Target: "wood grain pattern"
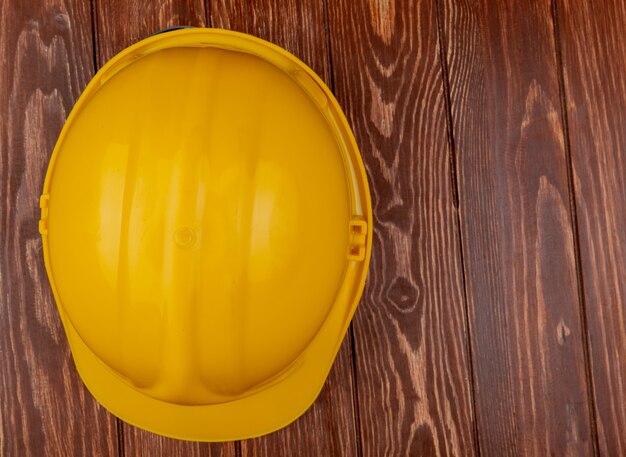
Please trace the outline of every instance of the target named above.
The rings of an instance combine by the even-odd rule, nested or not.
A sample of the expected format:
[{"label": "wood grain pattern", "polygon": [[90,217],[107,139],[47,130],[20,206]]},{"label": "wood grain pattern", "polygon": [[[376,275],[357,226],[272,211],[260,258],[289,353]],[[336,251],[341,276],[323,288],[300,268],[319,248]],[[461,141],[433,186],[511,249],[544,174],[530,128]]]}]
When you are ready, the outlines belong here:
[{"label": "wood grain pattern", "polygon": [[[97,4],[97,48],[98,62],[100,66],[124,48],[166,27],[177,25],[205,26],[206,22],[206,12],[202,1],[187,0],[182,2],[163,0],[155,3],[121,0],[108,0]],[[123,431],[124,456],[146,457],[151,456],[195,456],[227,457],[236,455],[236,443],[201,443],[180,441],[153,434],[142,430],[120,421],[120,427]]]},{"label": "wood grain pattern", "polygon": [[460,212],[475,380],[475,397],[481,456],[500,456],[591,455],[593,451],[574,251],[563,128],[561,118],[557,67],[550,2],[546,0],[515,2],[458,2],[441,0],[442,18],[447,43],[446,52],[449,69],[452,121],[456,151]]},{"label": "wood grain pattern", "polygon": [[355,131],[372,185],[375,224],[373,256],[362,307],[355,317],[354,325],[362,454],[368,456],[473,455],[472,408],[470,396],[470,377],[466,341],[460,253],[451,180],[443,80],[440,66],[435,7],[434,2],[370,1],[334,0],[328,4],[329,29],[336,94]]},{"label": "wood grain pattern", "polygon": [[604,456],[626,455],[626,364],[624,359],[626,352],[626,107],[626,5],[619,1],[584,3],[558,0],[557,9],[564,76],[565,95],[580,244],[580,255],[589,337],[600,454]]},{"label": "wood grain pattern", "polygon": [[123,427],[123,435],[124,439],[122,456],[127,457],[135,456],[140,457],[234,457],[237,455],[237,443],[233,442],[223,443],[205,443],[181,441],[154,434],[150,432],[122,423]]},{"label": "wood grain pattern", "polygon": [[38,201],[47,165],[59,132],[74,102],[80,94],[93,71],[92,30],[88,3],[70,0],[47,0],[38,2],[0,2],[0,193],[0,317],[0,456],[102,455],[113,456],[118,454],[118,439],[115,419],[101,408],[83,386],[74,367],[44,269],[41,239],[38,232]]},{"label": "wood grain pattern", "polygon": [[181,25],[201,27],[207,25],[207,16],[203,0],[161,0],[145,2],[140,0],[95,0],[96,37],[96,48],[98,65],[102,66],[106,61],[125,48],[164,28]]},{"label": "wood grain pattern", "polygon": [[[344,342],[322,392],[311,408],[299,419],[288,427],[268,436],[241,442],[241,452],[242,456],[265,456],[269,457],[292,456],[348,456],[357,455],[357,441],[355,425],[354,394],[352,371],[351,332]],[[210,16],[214,27],[225,28],[253,34],[285,48],[309,65],[326,83],[332,86],[326,40],[324,11],[322,2],[311,2],[268,0],[237,1],[233,0],[221,0],[210,4]]]},{"label": "wood grain pattern", "polygon": [[312,68],[326,83],[330,85],[329,59],[326,38],[323,2],[319,1],[304,2],[296,0],[217,0],[209,2],[209,13],[213,27],[229,29],[251,34],[270,41],[288,50]]}]

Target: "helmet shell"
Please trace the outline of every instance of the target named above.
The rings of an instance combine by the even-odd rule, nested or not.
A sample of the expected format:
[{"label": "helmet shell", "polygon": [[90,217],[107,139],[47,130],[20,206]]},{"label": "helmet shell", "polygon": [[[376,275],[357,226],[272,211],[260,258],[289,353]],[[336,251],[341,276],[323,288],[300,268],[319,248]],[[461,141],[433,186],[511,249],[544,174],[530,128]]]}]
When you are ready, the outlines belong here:
[{"label": "helmet shell", "polygon": [[[332,94],[312,71],[286,51],[248,35],[212,29],[186,29],[155,36],[125,50],[103,67],[82,95],[64,127],[51,160],[42,197],[42,232],[47,269],[78,367],[85,382],[104,405],[121,418],[155,432],[182,438],[208,440],[244,438],[267,432],[293,420],[306,409],[323,383],[360,296],[371,246],[371,212],[365,174],[351,132]],[[234,416],[230,426],[211,427],[211,415],[229,416],[227,407],[278,389],[308,362],[318,375],[300,383],[315,385],[315,389],[293,386],[287,391],[303,397],[297,413],[249,412],[270,415],[255,426],[239,424]],[[158,411],[148,414],[123,405],[126,395],[152,405]],[[307,354],[327,326],[324,355]],[[186,428],[173,424],[163,406],[179,411]]]}]

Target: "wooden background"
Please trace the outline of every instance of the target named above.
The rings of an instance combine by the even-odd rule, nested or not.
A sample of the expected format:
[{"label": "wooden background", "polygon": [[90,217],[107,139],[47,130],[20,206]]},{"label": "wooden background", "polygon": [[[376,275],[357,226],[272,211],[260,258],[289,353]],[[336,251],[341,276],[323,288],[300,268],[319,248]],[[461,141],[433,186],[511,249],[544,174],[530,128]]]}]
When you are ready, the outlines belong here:
[{"label": "wooden background", "polygon": [[[626,456],[626,117],[626,4],[621,1],[529,0],[512,1],[462,0],[219,0],[38,0],[0,0],[0,455],[5,456],[509,456]],[[269,436],[235,443],[205,444],[170,440],[129,426],[106,412],[89,395],[76,374],[45,275],[38,229],[38,200],[47,163],[60,130],[72,106],[95,71],[117,52],[163,27],[183,24],[226,28],[248,32],[281,45],[309,64],[329,85],[344,108],[362,151],[372,188],[375,224],[372,264],[363,300],[322,394],[311,409],[294,424]]]}]

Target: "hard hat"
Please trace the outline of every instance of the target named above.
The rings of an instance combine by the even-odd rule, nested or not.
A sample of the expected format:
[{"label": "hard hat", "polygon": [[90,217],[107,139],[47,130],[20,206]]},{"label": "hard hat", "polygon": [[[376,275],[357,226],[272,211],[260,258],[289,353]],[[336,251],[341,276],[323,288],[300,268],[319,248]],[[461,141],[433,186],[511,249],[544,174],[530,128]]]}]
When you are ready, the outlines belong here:
[{"label": "hard hat", "polygon": [[93,396],[107,409],[126,422],[162,435],[183,439],[209,441],[242,439],[269,433],[292,422],[311,405],[322,388],[362,293],[371,251],[372,211],[365,171],[349,125],[330,90],[310,68],[283,49],[250,35],[215,29],[185,29],[152,36],[120,52],[96,74],[72,110],[54,149],[44,184],[39,223],[47,272],[78,371]]}]

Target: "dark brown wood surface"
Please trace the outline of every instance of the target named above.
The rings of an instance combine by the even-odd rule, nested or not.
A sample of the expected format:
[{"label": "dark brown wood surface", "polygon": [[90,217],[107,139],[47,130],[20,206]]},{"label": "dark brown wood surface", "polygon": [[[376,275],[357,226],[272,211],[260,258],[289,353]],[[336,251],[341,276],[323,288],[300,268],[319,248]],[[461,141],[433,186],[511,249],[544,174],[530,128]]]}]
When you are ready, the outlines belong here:
[{"label": "dark brown wood surface", "polygon": [[138,0],[95,1],[94,13],[96,50],[97,62],[99,67],[123,49],[140,40],[167,27],[186,25],[202,27],[207,25],[207,15],[203,0],[161,0],[154,2],[149,2]]},{"label": "dark brown wood surface", "polygon": [[593,455],[591,416],[588,403],[584,345],[578,290],[565,148],[550,0],[531,0],[522,2],[443,2],[441,15],[446,44],[451,112],[459,197],[459,210],[468,302],[480,455],[498,456]]},{"label": "dark brown wood surface", "polygon": [[626,5],[620,1],[605,1],[592,4],[560,0],[557,4],[556,15],[559,25],[559,41],[562,59],[564,80],[564,103],[566,107],[573,176],[575,202],[580,250],[581,279],[587,316],[595,405],[600,454],[610,456],[626,455],[626,329],[626,153],[624,147],[626,140]]},{"label": "dark brown wood surface", "polygon": [[463,296],[460,249],[451,179],[447,119],[439,49],[435,4],[431,2],[370,3],[347,0],[329,3],[329,26],[335,93],[357,135],[372,187],[375,229],[372,266],[362,305],[354,321],[357,391],[362,452],[364,456],[431,455],[471,455],[473,447],[473,415],[470,391],[470,375],[465,334],[466,324]]},{"label": "dark brown wood surface", "polygon": [[[479,456],[626,456],[626,153],[626,6],[617,0],[574,2],[570,0],[475,1],[327,0],[162,0],[151,2],[116,0],[43,0],[39,2],[0,0],[0,421],[0,456]],[[167,439],[127,425],[102,409],[83,386],[75,370],[46,277],[37,227],[39,198],[48,161],[58,134],[72,106],[96,69],[125,47],[165,27],[177,25],[214,26],[251,33],[285,47],[312,67],[334,91],[354,130],[367,169],[373,199],[375,227],[372,263],[362,302],[320,397],[300,419],[274,434],[240,442],[207,444]]]}]

